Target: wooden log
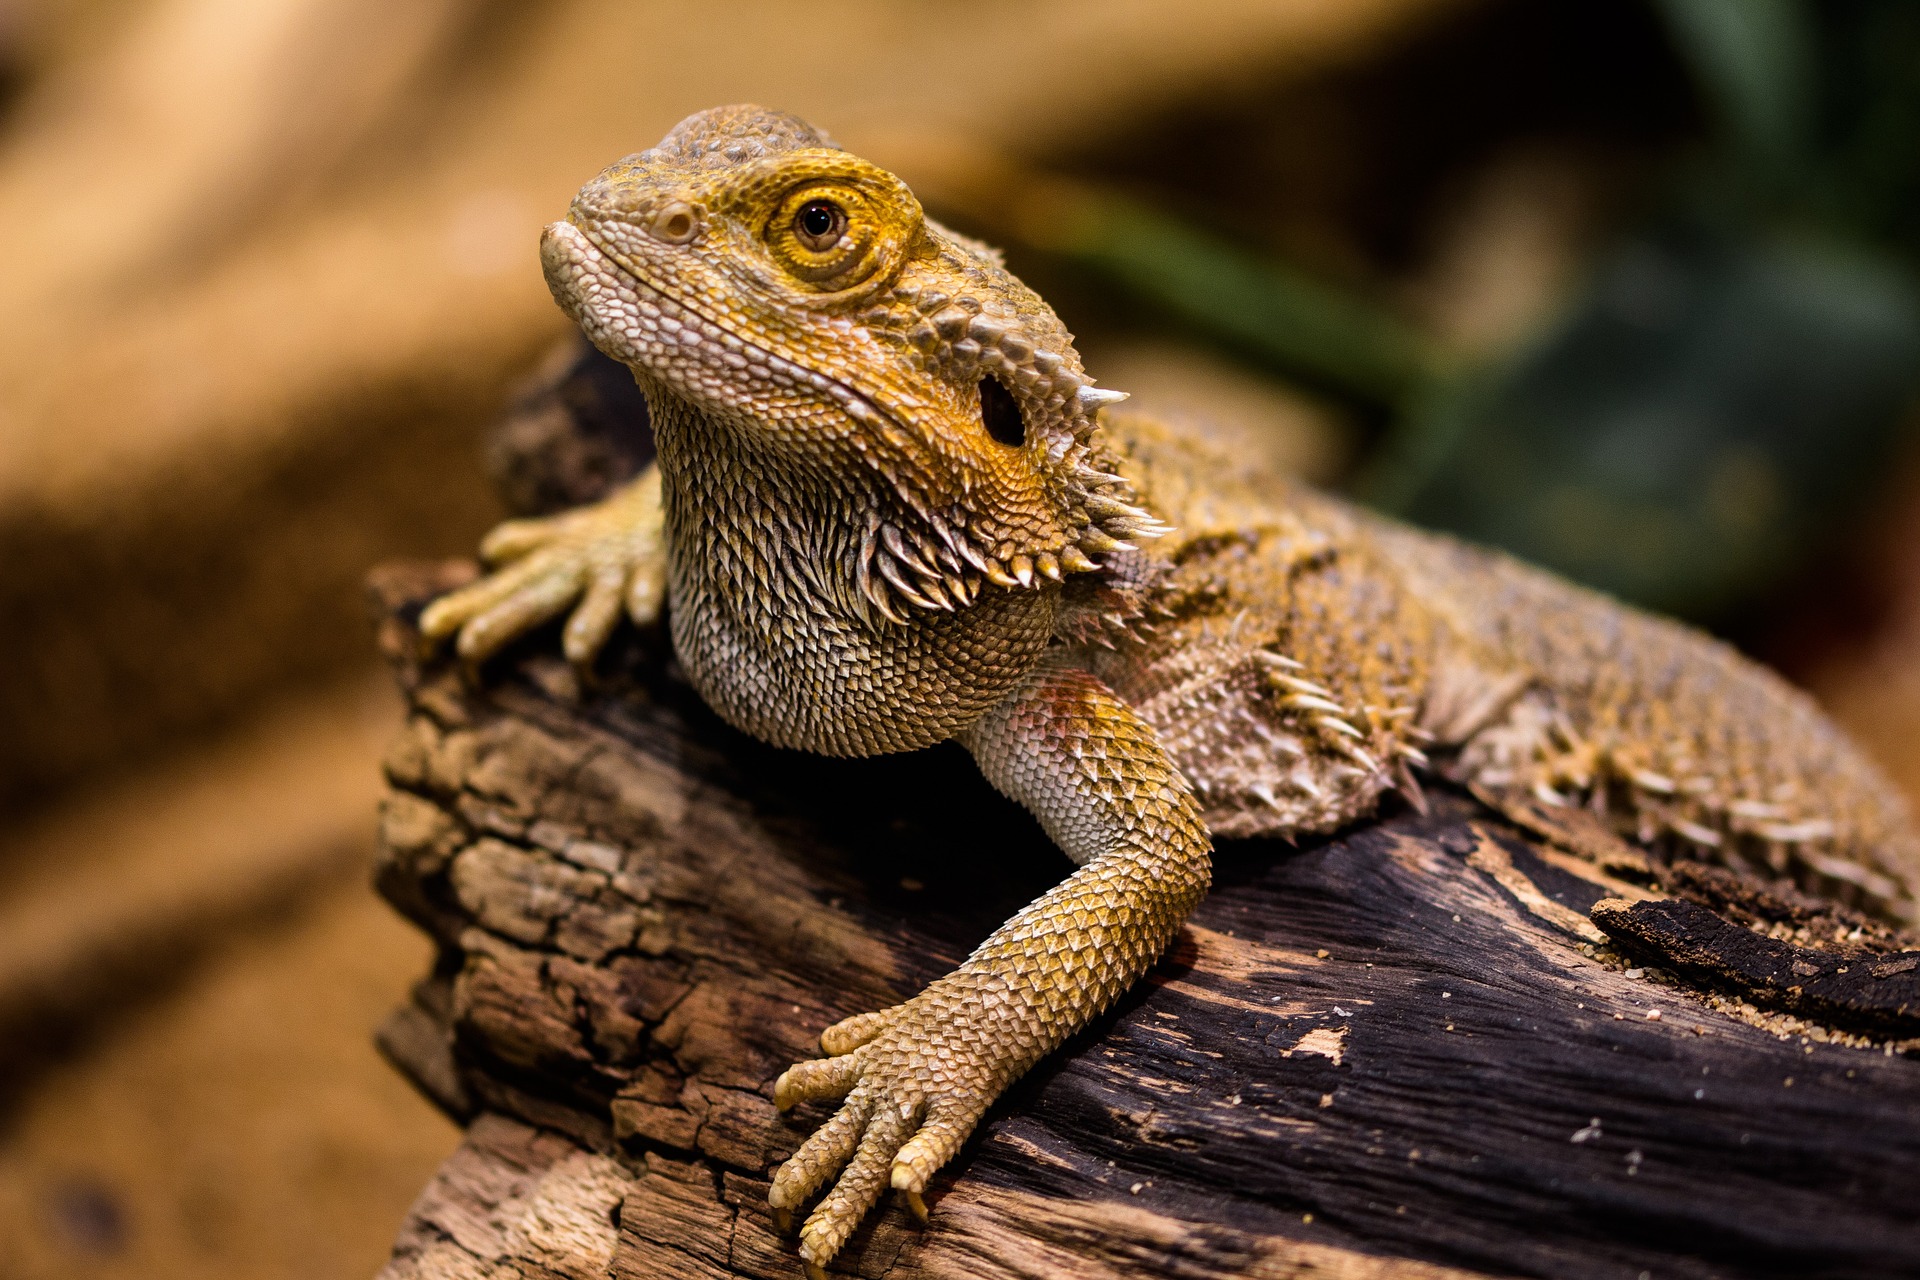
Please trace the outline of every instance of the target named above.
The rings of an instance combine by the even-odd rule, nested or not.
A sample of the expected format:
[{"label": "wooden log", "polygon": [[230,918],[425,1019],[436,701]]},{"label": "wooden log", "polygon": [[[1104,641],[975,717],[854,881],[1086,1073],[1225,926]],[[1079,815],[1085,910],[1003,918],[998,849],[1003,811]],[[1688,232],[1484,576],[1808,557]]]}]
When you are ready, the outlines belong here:
[{"label": "wooden log", "polygon": [[[933,1228],[922,1235],[891,1208],[853,1241],[844,1265],[861,1275],[1185,1274],[1558,1275],[1892,1274],[1920,1267],[1911,1191],[1920,1175],[1920,1068],[1889,1046],[1850,1047],[1817,1025],[1762,1027],[1706,1005],[1696,991],[1581,940],[1586,910],[1615,893],[1452,797],[1425,819],[1405,814],[1296,851],[1258,841],[1221,848],[1217,888],[1165,963],[1116,1010],[1015,1089],[933,1193]],[[412,722],[391,758],[381,889],[443,944],[442,965],[387,1034],[388,1048],[450,1112],[483,1120],[409,1223],[392,1277],[482,1275],[518,1257],[562,1275],[793,1275],[763,1202],[768,1173],[821,1115],[777,1116],[769,1083],[835,1018],[899,1000],[945,969],[1062,869],[1031,820],[987,790],[958,750],[862,762],[818,760],[767,749],[725,729],[636,642],[628,675],[582,697],[560,663],[530,655],[483,693],[445,669],[408,672]],[[418,602],[422,578],[392,573],[387,589]],[[495,1224],[497,1239],[452,1226],[475,1214]]]},{"label": "wooden log", "polygon": [[[1213,892],[1146,982],[1010,1092],[931,1190],[928,1230],[889,1205],[856,1234],[835,1269],[868,1277],[1026,1277],[1877,1276],[1920,1273],[1920,1071],[1910,938],[1710,867],[1661,868],[1662,890],[1620,882],[1501,823],[1466,797],[1439,792],[1429,816],[1401,812],[1295,849],[1269,841],[1222,844]],[[722,725],[678,677],[661,635],[625,635],[584,689],[549,636],[531,638],[478,681],[420,659],[411,621],[423,601],[473,571],[453,565],[388,568],[374,584],[411,717],[389,760],[379,889],[441,944],[440,962],[380,1036],[388,1055],[470,1132],[403,1228],[384,1280],[490,1277],[789,1277],[799,1265],[764,1204],[770,1173],[826,1113],[776,1114],[770,1082],[835,1019],[905,999],[1068,869],[1032,820],[988,788],[958,747],[867,761],[835,761],[767,748]],[[522,492],[589,497],[608,455],[565,448],[525,424],[507,467],[558,469]],[[596,378],[590,360],[559,360],[564,376]]]}]

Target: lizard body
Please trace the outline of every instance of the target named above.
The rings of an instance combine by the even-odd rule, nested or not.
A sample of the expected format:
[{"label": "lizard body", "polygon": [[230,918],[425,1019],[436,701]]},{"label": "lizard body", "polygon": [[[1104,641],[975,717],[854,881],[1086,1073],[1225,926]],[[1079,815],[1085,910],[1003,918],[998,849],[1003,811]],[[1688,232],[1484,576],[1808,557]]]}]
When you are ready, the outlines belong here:
[{"label": "lizard body", "polygon": [[1390,791],[1421,804],[1419,774],[1444,773],[1516,819],[1603,850],[1624,843],[1753,861],[1895,917],[1910,918],[1920,877],[1920,842],[1896,792],[1802,695],[1719,644],[1501,557],[1405,528],[1243,465],[1200,433],[1120,413],[1086,374],[1061,321],[984,246],[929,221],[906,186],[792,116],[737,106],[701,113],[588,184],[541,244],[553,295],[599,347],[634,370],[654,417],[658,465],[595,508],[501,526],[481,548],[498,572],[429,606],[421,629],[477,662],[522,631],[564,612],[567,656],[589,663],[622,615],[649,624],[666,605],[676,650],[695,687],[726,719],[768,741],[830,754],[870,754],[960,740],[995,786],[1030,809],[1078,869],[988,938],[962,966],[898,1007],[851,1018],[822,1033],[823,1058],[794,1066],[775,1085],[777,1103],[844,1098],[841,1108],[776,1174],[769,1198],[784,1213],[832,1184],[801,1230],[802,1258],[823,1267],[888,1185],[917,1198],[1003,1088],[1107,1006],[1162,953],[1208,886],[1212,834],[1288,836],[1330,830],[1376,811]]},{"label": "lizard body", "polygon": [[[1641,613],[1508,557],[1408,528],[1310,491],[1280,475],[1235,476],[1235,466],[1187,429],[1177,437],[1153,423],[1111,414],[1126,470],[1151,508],[1177,528],[1154,549],[1176,566],[1162,593],[1175,598],[1172,629],[1092,662],[1153,723],[1203,796],[1210,829],[1229,836],[1332,829],[1386,789],[1416,787],[1400,769],[1370,770],[1340,743],[1358,744],[1383,763],[1445,754],[1445,771],[1526,825],[1538,826],[1542,809],[1589,817],[1598,832],[1793,874],[1807,887],[1910,920],[1920,854],[1903,798],[1802,692],[1722,644],[1681,625]],[[1298,664],[1278,705],[1258,673],[1276,652]],[[1359,791],[1341,804],[1315,800],[1340,780]],[[1210,691],[1162,673],[1213,672]],[[1298,697],[1309,676],[1320,695],[1340,712]],[[1360,738],[1328,728],[1334,716],[1363,731]],[[1277,756],[1272,738],[1291,728]]]}]

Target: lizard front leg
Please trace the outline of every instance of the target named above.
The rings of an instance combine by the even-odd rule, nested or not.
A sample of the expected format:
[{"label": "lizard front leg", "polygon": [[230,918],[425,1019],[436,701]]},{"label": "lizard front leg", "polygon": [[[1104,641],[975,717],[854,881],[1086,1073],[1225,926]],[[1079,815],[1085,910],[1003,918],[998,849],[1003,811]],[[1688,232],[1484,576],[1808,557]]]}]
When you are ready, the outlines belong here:
[{"label": "lizard front leg", "polygon": [[599,503],[548,518],[507,521],[494,529],[481,544],[481,559],[500,568],[479,581],[434,601],[420,616],[422,638],[433,644],[457,633],[456,649],[463,660],[476,665],[521,634],[572,608],[563,637],[563,652],[576,667],[590,664],[613,631],[623,609],[638,626],[657,620],[665,595],[666,567],[660,476],[656,466],[649,466],[641,475]]},{"label": "lizard front leg", "polygon": [[960,967],[901,1006],[844,1020],[822,1034],[826,1058],[800,1063],[775,1083],[776,1105],[845,1097],[844,1105],[776,1172],[769,1198],[776,1211],[788,1212],[837,1174],[837,1182],[802,1227],[800,1251],[813,1274],[833,1256],[890,1182],[923,1215],[919,1197],[932,1174],[955,1154],[990,1104],[1008,1085],[1106,1008],[1152,966],[1209,886],[1211,844],[1187,785],[1144,721],[1091,673],[1050,659],[961,737],[991,784],[1029,809],[1079,869],[992,934]]}]

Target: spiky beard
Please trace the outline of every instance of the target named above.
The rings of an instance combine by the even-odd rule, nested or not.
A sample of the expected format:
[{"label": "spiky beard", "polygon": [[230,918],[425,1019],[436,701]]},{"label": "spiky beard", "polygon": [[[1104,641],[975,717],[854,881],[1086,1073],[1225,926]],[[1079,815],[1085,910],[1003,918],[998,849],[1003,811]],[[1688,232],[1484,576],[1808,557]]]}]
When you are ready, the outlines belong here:
[{"label": "spiky beard", "polygon": [[1057,429],[1046,442],[1048,518],[1039,527],[1011,528],[992,499],[982,494],[938,509],[896,477],[889,485],[895,499],[887,511],[870,511],[856,552],[855,579],[859,595],[879,616],[897,624],[908,623],[912,611],[954,611],[972,604],[989,583],[1006,589],[1028,589],[1072,575],[1100,573],[1109,557],[1137,550],[1137,543],[1172,531],[1138,503],[1129,481],[1100,465],[1107,462],[1089,414],[1073,426]]}]

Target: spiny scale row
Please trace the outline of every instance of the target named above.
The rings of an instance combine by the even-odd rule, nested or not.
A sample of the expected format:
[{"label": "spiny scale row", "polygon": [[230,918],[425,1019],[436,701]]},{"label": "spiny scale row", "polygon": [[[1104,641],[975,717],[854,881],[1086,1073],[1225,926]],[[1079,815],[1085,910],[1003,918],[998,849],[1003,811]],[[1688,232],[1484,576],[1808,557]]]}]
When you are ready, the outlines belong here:
[{"label": "spiny scale row", "polygon": [[1158,538],[1171,530],[1148,512],[1116,495],[1115,486],[1125,484],[1120,478],[1083,466],[1076,468],[1075,479],[1086,487],[1081,509],[1088,519],[1073,539],[1050,549],[1018,550],[1012,542],[1004,541],[984,550],[966,531],[962,515],[946,520],[932,516],[911,522],[874,516],[864,534],[855,567],[857,590],[881,615],[897,624],[908,621],[900,603],[925,611],[955,611],[976,601],[986,581],[1006,589],[1031,589],[1043,581],[1062,582],[1067,574],[1095,572],[1102,566],[1092,557],[1136,550],[1134,539]]}]

